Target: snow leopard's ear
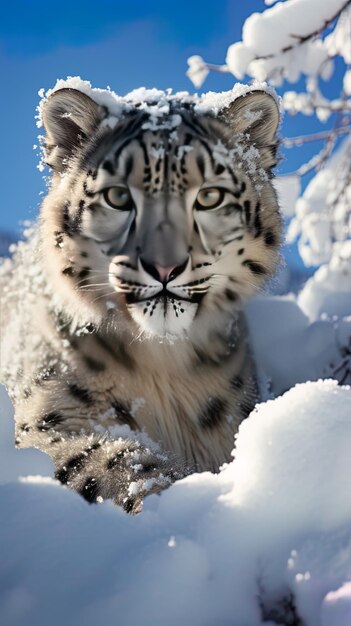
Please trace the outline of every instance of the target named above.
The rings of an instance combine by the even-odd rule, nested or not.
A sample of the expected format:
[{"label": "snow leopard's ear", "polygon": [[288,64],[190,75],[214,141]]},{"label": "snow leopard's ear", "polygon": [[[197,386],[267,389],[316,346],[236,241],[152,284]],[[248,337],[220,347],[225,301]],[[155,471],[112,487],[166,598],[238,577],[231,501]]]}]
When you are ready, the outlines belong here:
[{"label": "snow leopard's ear", "polygon": [[269,94],[263,91],[256,90],[239,97],[234,100],[220,112],[220,116],[230,128],[233,138],[238,134],[242,135],[246,138],[248,143],[255,146],[259,150],[260,156],[260,166],[268,171],[277,164],[277,147],[278,143],[277,130],[279,125],[280,117],[277,101]]},{"label": "snow leopard's ear", "polygon": [[105,107],[99,105],[88,96],[78,90],[70,88],[63,88],[52,93],[44,104],[42,117],[46,133],[45,149],[46,157],[46,163],[56,171],[61,173],[65,169],[71,156],[79,150],[96,129],[100,121],[105,117],[107,112]]}]

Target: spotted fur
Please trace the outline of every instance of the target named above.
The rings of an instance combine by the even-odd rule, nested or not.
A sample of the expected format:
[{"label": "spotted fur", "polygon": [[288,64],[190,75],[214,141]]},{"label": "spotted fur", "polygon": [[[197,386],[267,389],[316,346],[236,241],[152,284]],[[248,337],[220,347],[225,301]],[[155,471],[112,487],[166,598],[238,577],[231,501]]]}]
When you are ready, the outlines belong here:
[{"label": "spotted fur", "polygon": [[[165,94],[153,100],[152,92],[145,99],[125,98],[119,117],[78,89],[64,88],[52,93],[43,107],[47,162],[53,170],[52,186],[42,205],[39,225],[29,242],[23,245],[2,278],[7,281],[3,299],[4,320],[8,330],[2,332],[2,377],[9,389],[16,408],[16,443],[22,447],[35,446],[49,453],[56,464],[58,480],[76,490],[91,503],[109,497],[130,512],[140,510],[143,495],[165,488],[175,479],[193,470],[216,470],[231,458],[235,431],[257,401],[255,372],[248,346],[242,310],[244,301],[258,290],[276,268],[281,234],[281,221],[271,180],[276,158],[276,133],[279,116],[275,99],[262,91],[253,91],[234,100],[218,111],[201,109],[194,98]],[[15,370],[8,344],[14,341],[11,312],[15,306],[21,313],[15,348],[19,357]],[[125,204],[111,207],[112,199]]]}]

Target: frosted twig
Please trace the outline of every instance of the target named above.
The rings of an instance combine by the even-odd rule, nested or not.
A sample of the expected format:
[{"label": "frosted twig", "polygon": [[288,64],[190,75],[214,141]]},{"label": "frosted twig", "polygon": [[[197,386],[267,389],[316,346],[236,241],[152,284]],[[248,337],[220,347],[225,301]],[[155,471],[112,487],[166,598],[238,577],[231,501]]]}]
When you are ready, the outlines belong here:
[{"label": "frosted twig", "polygon": [[218,65],[205,62],[205,65],[208,70],[216,71],[219,72],[226,73],[231,72],[226,64]]},{"label": "frosted twig", "polygon": [[299,136],[287,138],[283,138],[281,142],[283,146],[287,148],[291,148],[297,145],[309,142],[318,141],[327,139],[331,136],[336,136],[351,133],[351,125],[346,126],[337,128],[308,135]]}]

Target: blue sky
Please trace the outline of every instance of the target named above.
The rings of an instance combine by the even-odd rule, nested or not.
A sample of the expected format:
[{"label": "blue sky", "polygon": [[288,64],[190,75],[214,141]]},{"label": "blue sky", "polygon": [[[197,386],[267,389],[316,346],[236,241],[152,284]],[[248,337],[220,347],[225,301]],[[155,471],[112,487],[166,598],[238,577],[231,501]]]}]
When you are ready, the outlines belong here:
[{"label": "blue sky", "polygon": [[[37,130],[34,120],[39,88],[51,88],[58,78],[64,78],[68,75],[79,75],[97,87],[109,86],[118,93],[123,94],[136,87],[143,86],[193,91],[193,87],[185,74],[187,68],[186,59],[192,54],[201,54],[208,62],[223,63],[228,45],[240,39],[243,21],[251,12],[264,10],[263,0],[178,0],[172,3],[165,0],[113,0],[86,1],[15,0],[3,4],[0,28],[0,77],[3,93],[1,102],[3,171],[0,219],[0,229],[15,230],[21,220],[35,218],[45,187],[43,177],[36,168],[38,158],[32,146],[37,143]],[[284,121],[284,135],[293,136],[320,127],[312,120],[297,116]],[[206,81],[204,90],[225,90],[233,87],[234,77],[229,74],[212,73]],[[309,145],[302,154],[297,150],[289,152],[279,168],[281,172],[291,171],[303,160],[313,153],[315,145]],[[341,79],[337,72],[334,83]]]}]

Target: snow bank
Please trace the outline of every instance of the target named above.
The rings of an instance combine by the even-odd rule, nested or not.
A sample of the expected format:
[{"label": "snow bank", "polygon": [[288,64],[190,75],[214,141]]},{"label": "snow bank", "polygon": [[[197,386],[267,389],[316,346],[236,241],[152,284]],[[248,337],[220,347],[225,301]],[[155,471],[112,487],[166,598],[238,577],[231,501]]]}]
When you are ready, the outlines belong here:
[{"label": "snow bank", "polygon": [[[7,626],[31,626],[73,624],[134,626],[138,623],[157,626],[214,626],[259,626],[281,612],[281,621],[287,618],[280,601],[293,589],[297,608],[308,625],[344,626],[349,604],[349,586],[351,579],[351,531],[346,530],[351,518],[348,478],[351,472],[351,447],[350,389],[338,387],[332,380],[298,386],[276,400],[260,405],[242,425],[236,443],[234,460],[217,475],[206,473],[191,476],[177,483],[161,495],[147,498],[142,515],[132,518],[109,503],[91,507],[75,493],[49,479],[30,479],[0,485],[3,516],[0,540],[2,580],[0,591],[0,621]],[[326,622],[330,614],[334,621]]]},{"label": "snow bank", "polygon": [[236,461],[225,471],[232,476],[234,486],[230,495],[231,503],[256,513],[260,518],[260,534],[268,535],[276,542],[279,535],[285,536],[287,527],[296,534],[317,530],[330,530],[351,520],[351,500],[342,489],[343,484],[346,488],[351,469],[351,456],[348,452],[351,440],[350,388],[340,388],[334,380],[302,383],[282,396],[258,406],[248,419],[241,424],[234,453]]},{"label": "snow bank", "polygon": [[[318,319],[311,321],[299,305],[294,295],[283,296],[257,297],[247,305],[246,309],[251,339],[260,380],[262,397],[265,398],[278,395],[289,389],[297,383],[301,383],[307,380],[313,381],[333,375],[329,364],[339,362],[339,349],[333,321],[329,319]],[[335,297],[334,307],[339,300]]]}]

